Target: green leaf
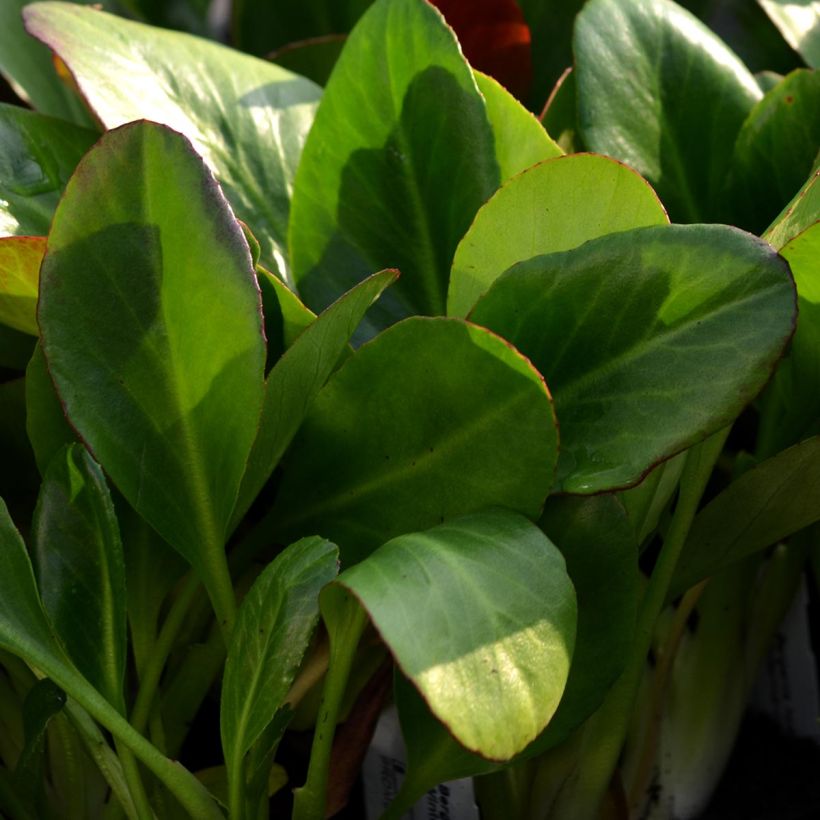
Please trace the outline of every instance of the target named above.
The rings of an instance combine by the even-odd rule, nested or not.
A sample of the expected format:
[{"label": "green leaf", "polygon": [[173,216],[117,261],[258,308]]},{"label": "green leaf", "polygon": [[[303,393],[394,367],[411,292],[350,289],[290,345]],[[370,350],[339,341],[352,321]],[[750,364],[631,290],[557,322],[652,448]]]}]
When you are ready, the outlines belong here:
[{"label": "green leaf", "polygon": [[523,173],[505,183],[478,212],[472,225],[458,246],[453,263],[447,305],[449,315],[465,316],[496,278],[514,264],[541,254],[568,250],[600,236],[628,229],[668,223],[666,213],[651,187],[640,176],[624,165],[605,157],[585,154],[548,161]]},{"label": "green leaf", "polygon": [[287,548],[262,572],[243,600],[226,662],[221,704],[221,734],[229,780],[241,776],[243,758],[283,706],[319,618],[319,591],[336,577],[338,566],[338,551],[334,545],[318,536],[303,539]]},{"label": "green leaf", "polygon": [[14,512],[18,512],[22,520],[29,520],[39,488],[39,476],[33,451],[26,435],[26,396],[25,383],[22,378],[16,378],[0,383],[0,459],[0,492]]},{"label": "green leaf", "polygon": [[39,333],[36,318],[36,308],[38,292],[39,271],[46,245],[45,237],[2,237],[0,241],[0,322],[21,332],[35,336]]},{"label": "green leaf", "polygon": [[127,643],[125,567],[119,528],[111,497],[102,471],[82,445],[74,443],[56,454],[44,477],[33,525],[35,566],[45,609],[70,658],[88,681],[122,712],[125,706],[123,692]]},{"label": "green leaf", "polygon": [[321,314],[298,338],[279,360],[267,379],[265,396],[258,432],[249,456],[233,517],[234,525],[241,519],[272,473],[300,426],[314,399],[335,368],[366,311],[386,288],[397,280],[398,272],[389,270],[371,276],[354,288]]},{"label": "green leaf", "polygon": [[670,587],[669,598],[674,597],[705,578],[713,575],[754,552],[761,550],[820,520],[820,436],[815,436],[770,458],[745,473],[705,507],[695,518]]},{"label": "green leaf", "polygon": [[265,333],[268,351],[266,366],[266,374],[288,348],[294,343],[296,339],[316,318],[316,314],[304,305],[296,294],[277,276],[261,267],[256,267],[256,273],[262,296]]},{"label": "green leaf", "polygon": [[326,35],[335,35],[348,33],[373,0],[307,0],[297,3],[271,3],[266,0],[237,0],[232,5],[232,34],[238,47],[256,54],[265,54],[280,46]]},{"label": "green leaf", "polygon": [[803,186],[763,235],[763,236],[776,250],[780,250],[792,239],[820,220],[820,168],[816,168]]},{"label": "green leaf", "polygon": [[377,329],[411,314],[443,314],[452,253],[480,205],[498,187],[499,177],[492,132],[483,101],[453,34],[436,10],[421,0],[377,0],[350,35],[323,96],[295,183],[290,239],[294,276],[305,303],[315,310],[322,309],[374,271],[396,267],[403,277],[370,314]]},{"label": "green leaf", "polygon": [[730,188],[736,219],[733,223],[757,233],[763,231],[775,215],[794,195],[811,172],[820,142],[820,71],[797,69],[771,90],[752,110],[743,125],[735,143]]},{"label": "green leaf", "polygon": [[187,136],[219,180],[238,217],[247,223],[262,245],[262,264],[288,278],[286,243],[290,192],[305,136],[310,127],[320,90],[311,82],[271,64],[190,35],[147,26],[87,8],[61,3],[38,3],[25,9],[26,28],[64,59],[85,99],[104,126],[109,129],[142,118],[163,123]]},{"label": "green leaf", "polygon": [[357,351],[320,391],[285,461],[285,470],[273,513],[277,533],[285,542],[309,532],[321,532],[340,546],[344,566],[366,557],[372,550],[397,535],[430,527],[451,517],[499,504],[535,518],[552,484],[557,447],[557,435],[550,399],[540,376],[520,354],[495,335],[460,320],[415,317],[394,326]]},{"label": "green leaf", "polygon": [[404,816],[425,793],[439,784],[450,780],[490,773],[498,769],[498,765],[468,751],[455,740],[449,730],[433,716],[425,700],[403,674],[396,670],[395,676],[394,693],[407,755],[407,769],[399,791],[390,807],[390,817]]},{"label": "green leaf", "polygon": [[[780,253],[788,261],[796,283],[798,295],[798,318],[797,329],[789,350],[778,368],[762,402],[759,441],[760,455],[768,456],[808,436],[820,433],[820,221],[816,221],[813,225],[797,235],[781,248]],[[816,220],[820,215],[815,211]]]},{"label": "green leaf", "polygon": [[50,53],[46,47],[27,35],[23,25],[22,12],[29,0],[5,0],[0,6],[0,71],[21,99],[28,102],[36,109],[44,114],[84,124],[89,124],[89,118],[81,102],[55,70]]},{"label": "green leaf", "polygon": [[0,647],[40,666],[44,658],[53,660],[59,664],[68,664],[67,660],[52,631],[38,593],[31,564],[23,541],[10,517],[4,501],[0,498]]},{"label": "green leaf", "polygon": [[67,182],[78,162],[99,136],[96,132],[15,106],[0,104],[0,235],[29,236],[42,236],[48,233],[54,211]]},{"label": "green leaf", "polygon": [[507,761],[534,739],[551,720],[563,692],[573,651],[576,620],[575,594],[560,553],[532,523],[515,513],[499,510],[461,517],[427,531],[396,537],[355,567],[342,574],[337,581],[356,595],[403,671],[421,693],[435,715],[464,747],[490,760]]},{"label": "green leaf", "polygon": [[757,0],[780,31],[786,41],[801,55],[808,65],[814,68],[820,68],[820,2],[816,0]]},{"label": "green leaf", "polygon": [[566,688],[557,711],[544,732],[527,750],[527,756],[538,754],[560,743],[600,706],[609,688],[622,672],[632,644],[639,597],[638,549],[632,527],[622,507],[612,495],[602,495],[589,498],[551,497],[539,524],[552,543],[557,545],[567,563],[567,571],[577,594],[578,619],[574,653]]},{"label": "green leaf", "polygon": [[523,352],[546,378],[555,401],[562,436],[557,485],[564,492],[587,494],[634,485],[655,464],[687,448],[731,422],[766,383],[794,330],[795,294],[789,269],[767,244],[736,229],[720,226],[666,226],[644,228],[603,237],[571,251],[538,257],[517,265],[500,278],[478,303],[470,318],[502,335]]},{"label": "green leaf", "polygon": [[563,152],[547,133],[541,123],[502,86],[494,78],[475,70],[475,77],[479,90],[484,98],[487,112],[494,135],[496,156],[500,172],[500,178],[503,182],[539,162],[561,156]]},{"label": "green leaf", "polygon": [[26,403],[26,430],[33,449],[40,474],[44,475],[53,458],[60,449],[76,440],[76,434],[67,421],[48,370],[41,346],[38,344],[28,364],[25,381]]},{"label": "green leaf", "polygon": [[184,138],[164,126],[142,122],[109,132],[80,164],[57,211],[42,269],[39,311],[43,350],[68,417],[131,505],[196,568],[213,597],[219,587],[225,594],[220,606],[228,608],[224,546],[227,529],[261,409],[265,352],[257,289],[244,236],[211,175]]},{"label": "green leaf", "polygon": [[653,184],[674,221],[693,222],[715,221],[721,215],[720,200],[735,138],[752,106],[763,96],[753,76],[721,40],[691,14],[669,0],[590,0],[577,18],[573,43],[579,110],[579,126],[584,143],[590,150],[614,156],[636,169]]}]

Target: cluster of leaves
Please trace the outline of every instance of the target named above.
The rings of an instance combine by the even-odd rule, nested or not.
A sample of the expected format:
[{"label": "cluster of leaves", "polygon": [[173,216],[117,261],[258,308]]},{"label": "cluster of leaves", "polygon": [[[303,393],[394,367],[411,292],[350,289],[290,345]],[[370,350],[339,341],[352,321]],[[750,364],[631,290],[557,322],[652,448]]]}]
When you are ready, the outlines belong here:
[{"label": "cluster of leaves", "polygon": [[[595,817],[617,765],[656,624],[666,602],[820,520],[820,73],[820,11],[768,0],[732,29],[741,40],[771,18],[810,67],[756,76],[707,26],[670,0],[475,3],[398,0],[234,4],[230,48],[206,38],[213,25],[202,2],[131,0],[121,15],[65,2],[5,3],[0,68],[31,107],[0,105],[0,366],[0,434],[7,452],[0,508],[0,812],[11,817],[263,817],[290,773],[276,755],[288,727],[315,728],[307,781],[294,795],[293,817],[309,820],[343,804],[393,676],[410,769],[388,816],[397,817],[429,788],[452,777],[483,774],[485,815]],[[202,763],[187,741],[194,719],[218,752]],[[196,715],[214,692],[219,698],[219,727]],[[800,61],[779,39],[773,48],[789,70]],[[558,79],[540,119],[518,100],[538,106]]]}]

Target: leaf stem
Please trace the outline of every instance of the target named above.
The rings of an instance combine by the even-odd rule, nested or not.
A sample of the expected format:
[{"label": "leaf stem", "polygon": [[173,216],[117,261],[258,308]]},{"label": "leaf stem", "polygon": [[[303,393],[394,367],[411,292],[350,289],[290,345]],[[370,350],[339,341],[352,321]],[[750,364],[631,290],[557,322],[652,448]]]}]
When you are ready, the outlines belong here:
[{"label": "leaf stem", "polygon": [[139,674],[140,678],[139,688],[130,719],[132,726],[140,733],[144,732],[147,725],[161,676],[171,650],[200,587],[200,581],[196,574],[192,572],[186,576],[155,641],[152,650]]},{"label": "leaf stem", "polygon": [[589,721],[582,742],[581,765],[560,795],[556,805],[555,817],[570,817],[574,820],[594,820],[613,776],[626,735],[657,619],[663,609],[674,572],[705,488],[730,430],[730,426],[719,431],[688,451],[680,484],[679,496],[670,527],[640,605],[634,639],[624,672],[610,691],[602,706]]},{"label": "leaf stem", "polygon": [[115,745],[117,754],[120,759],[124,776],[136,810],[137,817],[141,820],[153,820],[154,816],[136,760],[132,752],[122,741],[115,737]]},{"label": "leaf stem", "polygon": [[334,616],[334,623],[328,626],[330,641],[330,660],[314,735],[306,784],[294,792],[293,820],[324,820],[332,744],[348,679],[358,643],[367,621],[366,612],[352,595],[347,595]]}]

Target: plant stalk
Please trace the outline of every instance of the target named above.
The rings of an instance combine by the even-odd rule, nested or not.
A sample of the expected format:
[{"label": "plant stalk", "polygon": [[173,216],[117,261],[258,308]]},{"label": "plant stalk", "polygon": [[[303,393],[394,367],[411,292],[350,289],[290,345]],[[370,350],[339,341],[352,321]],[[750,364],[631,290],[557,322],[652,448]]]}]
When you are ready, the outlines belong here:
[{"label": "plant stalk", "polygon": [[708,481],[728,435],[730,427],[726,427],[692,448],[688,452],[680,484],[679,496],[670,527],[640,605],[633,644],[623,673],[613,686],[603,704],[588,723],[582,743],[581,765],[556,802],[556,817],[574,820],[596,820],[604,797],[611,782],[625,739],[647,656],[651,645],[655,624],[664,606],[675,569]]}]

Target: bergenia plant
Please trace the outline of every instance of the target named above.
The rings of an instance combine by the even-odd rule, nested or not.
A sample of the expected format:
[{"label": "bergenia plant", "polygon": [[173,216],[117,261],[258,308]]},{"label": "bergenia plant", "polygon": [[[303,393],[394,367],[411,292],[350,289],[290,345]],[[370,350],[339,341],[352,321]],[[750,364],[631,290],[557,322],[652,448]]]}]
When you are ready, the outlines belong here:
[{"label": "bergenia plant", "polygon": [[431,787],[472,776],[482,818],[697,817],[730,755],[756,671],[808,565],[820,576],[820,50],[820,17],[768,0],[733,30],[739,52],[779,60],[758,76],[704,22],[671,0],[436,2],[422,0],[235,2],[228,21],[199,0],[123,0],[119,8],[6,0],[1,11],[0,66],[19,102],[0,105],[0,431],[4,448],[0,511],[0,815],[10,818],[324,818],[346,809],[382,709],[397,708],[408,766],[385,818],[401,818]]}]

